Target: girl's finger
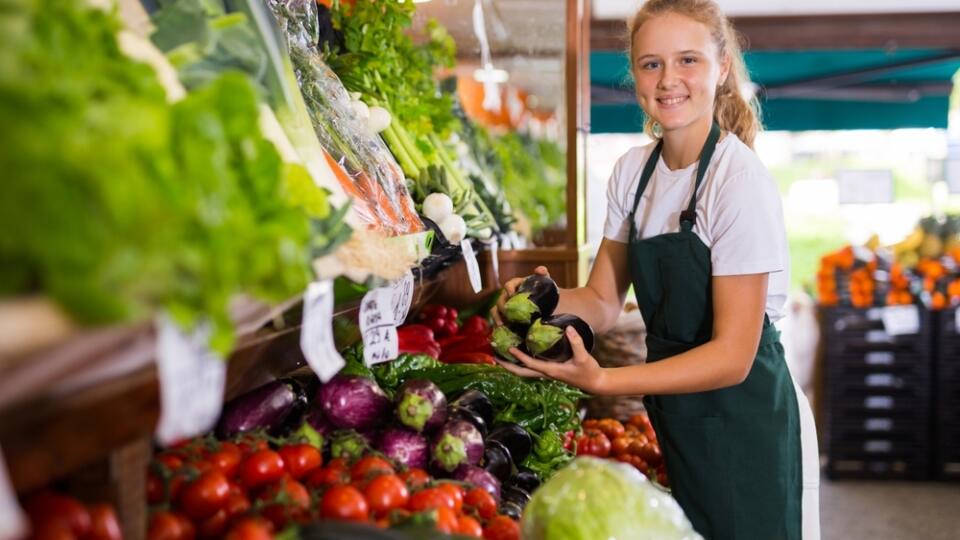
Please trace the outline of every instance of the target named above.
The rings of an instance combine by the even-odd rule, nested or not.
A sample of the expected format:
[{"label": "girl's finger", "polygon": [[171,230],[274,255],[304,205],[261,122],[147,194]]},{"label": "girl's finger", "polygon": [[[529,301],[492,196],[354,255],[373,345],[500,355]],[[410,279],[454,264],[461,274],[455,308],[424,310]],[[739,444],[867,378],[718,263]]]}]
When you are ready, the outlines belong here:
[{"label": "girl's finger", "polygon": [[521,362],[524,366],[539,372],[551,378],[555,378],[554,371],[557,365],[555,363],[538,360],[529,356],[516,348],[512,348],[508,350],[514,358]]},{"label": "girl's finger", "polygon": [[498,359],[495,361],[502,367],[515,375],[527,378],[543,378],[544,375],[534,370],[518,366],[515,364]]}]

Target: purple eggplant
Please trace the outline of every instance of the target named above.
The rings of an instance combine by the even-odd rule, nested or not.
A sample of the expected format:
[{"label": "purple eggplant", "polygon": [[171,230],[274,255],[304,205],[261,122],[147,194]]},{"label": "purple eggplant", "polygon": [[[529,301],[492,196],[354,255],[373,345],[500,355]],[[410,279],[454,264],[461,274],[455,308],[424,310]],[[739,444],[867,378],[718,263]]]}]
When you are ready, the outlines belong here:
[{"label": "purple eggplant", "polygon": [[505,360],[512,362],[517,362],[509,351],[510,348],[519,348],[524,345],[524,341],[522,337],[506,326],[498,326],[493,331],[491,335],[491,346],[498,355]]},{"label": "purple eggplant", "polygon": [[514,465],[509,451],[501,442],[490,440],[486,440],[484,447],[484,454],[480,466],[489,472],[501,481],[504,482],[510,479],[512,474]]},{"label": "purple eggplant", "polygon": [[451,406],[465,408],[475,413],[481,417],[487,425],[491,425],[494,419],[495,409],[491,401],[488,396],[479,390],[471,389],[458,396],[451,404]]},{"label": "purple eggplant", "polygon": [[488,445],[492,442],[500,442],[508,451],[513,463],[518,464],[525,460],[531,453],[533,446],[532,438],[528,432],[519,425],[511,423],[504,423],[497,426],[487,437],[486,442]]},{"label": "purple eggplant", "polygon": [[318,399],[322,412],[334,427],[364,431],[374,426],[385,418],[386,414],[390,407],[390,400],[381,388],[371,379],[364,377],[349,375],[337,375],[321,387],[318,393]]},{"label": "purple eggplant", "polygon": [[447,420],[463,420],[469,422],[474,425],[481,434],[481,436],[485,437],[488,430],[486,421],[473,410],[463,407],[452,405],[447,408]]},{"label": "purple eggplant", "polygon": [[461,420],[454,420],[446,423],[440,431],[436,434],[431,442],[431,467],[449,474],[462,465],[476,465],[482,458],[484,449],[482,434],[469,422]]},{"label": "purple eggplant", "polygon": [[541,482],[537,474],[530,469],[525,467],[519,467],[517,472],[506,484],[516,486],[528,493],[532,493],[540,486]]},{"label": "purple eggplant", "polygon": [[377,449],[386,456],[406,468],[418,468],[425,469],[428,462],[429,447],[426,438],[418,432],[402,427],[389,427],[382,433]]},{"label": "purple eggplant", "polygon": [[445,397],[441,390],[431,381],[424,379],[410,379],[403,383],[396,393],[396,415],[400,423],[418,432],[430,432],[442,426],[446,420],[447,414]]},{"label": "purple eggplant", "polygon": [[320,409],[316,407],[310,407],[304,416],[304,422],[308,424],[323,437],[329,437],[335,429],[325,417]]},{"label": "purple eggplant", "polygon": [[545,317],[552,315],[559,302],[559,288],[551,278],[537,274],[526,277],[514,294],[507,300],[504,306],[504,317],[512,323],[525,324],[531,324],[536,316]]},{"label": "purple eggplant", "polygon": [[489,492],[498,502],[500,498],[501,483],[495,476],[486,470],[476,466],[465,465],[458,468],[454,471],[453,478],[481,488]]},{"label": "purple eggplant", "polygon": [[222,438],[230,438],[244,432],[261,429],[272,431],[280,428],[291,415],[297,414],[305,408],[307,401],[302,389],[295,381],[288,379],[280,379],[259,387],[230,401],[225,404],[216,428],[217,435]]},{"label": "purple eggplant", "polygon": [[566,328],[572,326],[578,333],[582,339],[587,352],[591,352],[594,345],[594,333],[588,324],[577,316],[568,314],[561,314],[535,321],[527,333],[526,340],[527,349],[537,358],[557,362],[564,362],[570,359],[573,353],[569,340],[565,335]]}]

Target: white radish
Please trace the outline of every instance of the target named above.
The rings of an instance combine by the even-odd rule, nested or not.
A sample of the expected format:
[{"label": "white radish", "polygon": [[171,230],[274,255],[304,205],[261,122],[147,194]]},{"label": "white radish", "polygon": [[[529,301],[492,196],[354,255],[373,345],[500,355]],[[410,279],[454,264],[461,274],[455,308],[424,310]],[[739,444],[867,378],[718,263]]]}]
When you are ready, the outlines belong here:
[{"label": "white radish", "polygon": [[435,222],[439,224],[446,217],[453,213],[453,203],[450,197],[442,193],[432,193],[425,198],[422,205],[423,215]]},{"label": "white radish", "polygon": [[369,119],[370,113],[369,107],[362,101],[357,100],[355,101],[351,101],[351,106],[356,117],[366,121]]},{"label": "white radish", "polygon": [[386,129],[390,124],[392,119],[390,114],[385,108],[374,106],[369,108],[368,128],[374,133],[378,133]]},{"label": "white radish", "polygon": [[458,244],[462,241],[466,234],[466,224],[463,218],[456,214],[450,214],[438,223],[441,232],[450,244]]}]

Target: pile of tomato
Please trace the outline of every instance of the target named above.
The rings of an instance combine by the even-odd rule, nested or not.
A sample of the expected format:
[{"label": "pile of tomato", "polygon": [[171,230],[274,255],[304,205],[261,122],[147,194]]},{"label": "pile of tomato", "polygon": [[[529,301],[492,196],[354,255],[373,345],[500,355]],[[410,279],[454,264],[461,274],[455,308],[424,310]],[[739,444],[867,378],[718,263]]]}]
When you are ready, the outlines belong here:
[{"label": "pile of tomato", "polygon": [[667,476],[656,434],[646,413],[634,414],[626,423],[612,418],[596,419],[588,419],[583,422],[583,431],[576,441],[577,455],[587,455],[615,459],[632,465],[649,478],[665,486],[669,485]]},{"label": "pile of tomato", "polygon": [[498,514],[496,499],[485,490],[432,479],[423,469],[399,470],[387,460],[376,455],[366,455],[352,462],[337,457],[325,463],[321,451],[308,443],[292,443],[273,448],[263,439],[248,437],[238,442],[204,439],[166,450],[156,456],[148,471],[147,497],[152,509],[148,535],[149,540],[187,540],[225,537],[230,540],[266,540],[290,526],[328,519],[367,523],[385,528],[413,519],[427,519],[441,532],[495,540],[519,540],[519,525],[509,517]]},{"label": "pile of tomato", "polygon": [[25,500],[23,507],[30,521],[31,538],[43,540],[51,539],[64,540],[122,540],[122,534],[115,510],[111,505],[105,504],[85,505],[75,498],[50,490],[46,490],[32,495]]}]

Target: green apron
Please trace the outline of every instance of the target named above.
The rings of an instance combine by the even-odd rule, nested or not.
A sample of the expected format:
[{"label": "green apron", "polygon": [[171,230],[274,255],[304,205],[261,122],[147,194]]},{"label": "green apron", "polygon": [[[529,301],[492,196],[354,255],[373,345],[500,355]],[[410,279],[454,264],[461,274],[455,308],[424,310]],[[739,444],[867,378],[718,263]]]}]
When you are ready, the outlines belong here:
[{"label": "green apron", "polygon": [[[765,315],[758,351],[746,381],[735,386],[711,391],[672,395],[646,396],[644,400],[660,443],[674,495],[698,532],[709,540],[801,540],[801,450],[798,406],[792,380],[785,362],[778,332]],[[721,132],[715,123],[700,156],[694,192],[686,211],[680,212],[680,231],[639,240],[635,219],[638,204],[660,157],[662,142],[658,144],[644,167],[630,216],[629,267],[637,301],[647,326],[648,363],[679,354],[710,341],[713,328],[711,251],[694,232],[697,194]]]}]

